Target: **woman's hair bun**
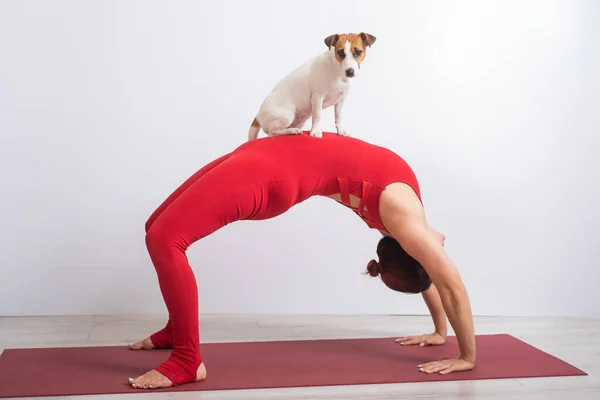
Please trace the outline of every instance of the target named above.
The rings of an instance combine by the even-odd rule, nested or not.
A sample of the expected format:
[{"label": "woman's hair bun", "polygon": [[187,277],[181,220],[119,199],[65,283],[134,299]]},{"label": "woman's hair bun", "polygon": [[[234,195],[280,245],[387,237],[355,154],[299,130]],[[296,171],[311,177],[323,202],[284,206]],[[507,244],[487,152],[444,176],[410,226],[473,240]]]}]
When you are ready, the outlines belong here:
[{"label": "woman's hair bun", "polygon": [[367,272],[370,276],[375,277],[377,277],[380,273],[380,266],[378,262],[374,260],[370,260],[367,266]]}]

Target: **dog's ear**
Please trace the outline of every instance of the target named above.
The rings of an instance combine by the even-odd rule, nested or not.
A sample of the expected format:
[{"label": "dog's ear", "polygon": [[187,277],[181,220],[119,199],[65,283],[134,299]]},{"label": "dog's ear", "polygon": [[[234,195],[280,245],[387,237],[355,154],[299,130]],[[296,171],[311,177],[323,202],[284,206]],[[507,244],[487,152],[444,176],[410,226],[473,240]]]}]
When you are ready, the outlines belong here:
[{"label": "dog's ear", "polygon": [[376,37],[372,35],[367,33],[362,32],[361,31],[360,36],[366,46],[372,46],[375,41],[376,41]]},{"label": "dog's ear", "polygon": [[330,50],[331,46],[335,46],[339,38],[339,36],[338,34],[334,34],[327,37],[324,40],[325,45],[326,45]]}]

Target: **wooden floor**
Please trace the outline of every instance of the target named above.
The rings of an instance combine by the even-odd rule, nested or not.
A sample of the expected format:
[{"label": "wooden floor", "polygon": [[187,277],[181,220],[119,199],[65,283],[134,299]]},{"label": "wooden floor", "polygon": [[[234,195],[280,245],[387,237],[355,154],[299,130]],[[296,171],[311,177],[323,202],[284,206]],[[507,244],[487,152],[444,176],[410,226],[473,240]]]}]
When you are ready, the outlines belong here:
[{"label": "wooden floor", "polygon": [[[472,381],[304,388],[210,392],[166,393],[155,392],[130,395],[76,396],[72,399],[171,399],[175,400],[236,399],[276,400],[373,399],[566,399],[571,400],[600,399],[600,319],[560,318],[519,318],[479,317],[475,319],[477,333],[509,333],[586,371],[590,376],[574,377]],[[429,317],[399,316],[260,316],[238,315],[202,315],[201,336],[204,342],[294,339],[385,337],[422,333],[432,330]],[[76,316],[72,317],[12,317],[0,318],[0,351],[5,348],[112,345],[121,345],[141,339],[164,325],[164,317]]]}]

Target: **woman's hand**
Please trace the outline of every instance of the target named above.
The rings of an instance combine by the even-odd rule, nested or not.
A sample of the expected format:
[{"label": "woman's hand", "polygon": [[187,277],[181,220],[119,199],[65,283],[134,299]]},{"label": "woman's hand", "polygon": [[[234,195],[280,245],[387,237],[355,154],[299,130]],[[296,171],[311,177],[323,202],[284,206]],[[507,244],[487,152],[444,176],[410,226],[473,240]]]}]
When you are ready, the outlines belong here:
[{"label": "woman's hand", "polygon": [[418,366],[419,371],[426,373],[438,373],[444,375],[452,372],[467,371],[473,369],[475,365],[466,359],[461,357],[452,357],[448,358],[444,358],[440,361],[435,361],[426,363]]},{"label": "woman's hand", "polygon": [[397,338],[395,342],[404,345],[418,345],[422,347],[432,345],[444,345],[446,337],[436,332],[431,334],[426,334],[418,336],[409,336]]}]

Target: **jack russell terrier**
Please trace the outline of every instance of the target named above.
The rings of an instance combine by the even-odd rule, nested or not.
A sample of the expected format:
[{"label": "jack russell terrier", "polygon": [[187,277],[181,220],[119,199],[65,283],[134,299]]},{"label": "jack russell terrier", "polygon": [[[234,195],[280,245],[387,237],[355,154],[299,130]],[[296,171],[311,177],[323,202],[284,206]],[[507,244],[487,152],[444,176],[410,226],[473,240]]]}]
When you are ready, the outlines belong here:
[{"label": "jack russell terrier", "polygon": [[248,135],[248,141],[258,138],[261,127],[268,136],[301,134],[304,123],[312,116],[312,125],[309,136],[322,138],[321,121],[322,111],[334,104],[335,124],[338,135],[349,136],[342,123],[342,108],[352,80],[357,76],[360,66],[366,55],[366,47],[372,46],[376,39],[373,35],[365,33],[335,34],[323,39],[328,50],[306,62],[291,72],[278,83],[264,101],[250,127]]}]

